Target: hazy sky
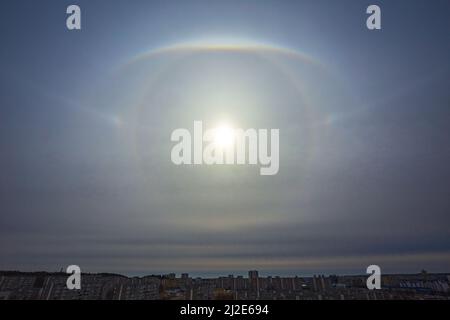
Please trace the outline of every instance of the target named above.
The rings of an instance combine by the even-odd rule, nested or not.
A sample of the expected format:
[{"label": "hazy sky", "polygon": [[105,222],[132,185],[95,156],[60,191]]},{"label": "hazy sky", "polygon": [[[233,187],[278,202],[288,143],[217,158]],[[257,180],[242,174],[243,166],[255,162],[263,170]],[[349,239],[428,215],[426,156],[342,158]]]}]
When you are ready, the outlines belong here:
[{"label": "hazy sky", "polygon": [[[263,274],[364,273],[369,264],[379,264],[383,272],[450,271],[450,1],[444,1],[169,1],[35,1],[11,0],[2,2],[0,26],[0,269],[55,270],[77,263],[83,271],[140,274],[186,272],[199,275],[236,274],[257,268]],[[196,119],[212,127],[224,121],[241,128],[280,128],[280,172],[274,176],[260,176],[258,166],[176,166],[170,161],[171,131],[182,126],[191,130]],[[382,31],[370,31],[365,27],[367,5],[377,3],[382,9]],[[66,30],[66,7],[75,2],[82,9],[82,31]],[[211,44],[220,47],[209,51]]]}]

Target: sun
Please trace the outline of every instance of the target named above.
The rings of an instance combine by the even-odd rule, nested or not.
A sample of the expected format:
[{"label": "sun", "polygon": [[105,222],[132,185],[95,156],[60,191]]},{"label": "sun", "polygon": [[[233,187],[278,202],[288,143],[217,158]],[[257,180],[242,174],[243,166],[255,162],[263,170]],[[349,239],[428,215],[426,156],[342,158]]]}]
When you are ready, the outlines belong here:
[{"label": "sun", "polygon": [[233,146],[235,138],[234,129],[230,126],[225,124],[219,126],[214,129],[214,143],[218,146],[222,148],[228,148],[232,146]]}]

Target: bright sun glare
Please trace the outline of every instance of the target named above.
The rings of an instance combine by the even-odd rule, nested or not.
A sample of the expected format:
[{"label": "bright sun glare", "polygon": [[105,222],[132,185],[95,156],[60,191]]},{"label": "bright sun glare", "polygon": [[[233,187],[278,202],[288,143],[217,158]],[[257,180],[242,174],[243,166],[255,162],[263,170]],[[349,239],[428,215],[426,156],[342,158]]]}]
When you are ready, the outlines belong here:
[{"label": "bright sun glare", "polygon": [[226,125],[221,125],[215,129],[214,142],[219,146],[223,148],[227,148],[233,145],[234,143],[234,131],[230,126]]}]

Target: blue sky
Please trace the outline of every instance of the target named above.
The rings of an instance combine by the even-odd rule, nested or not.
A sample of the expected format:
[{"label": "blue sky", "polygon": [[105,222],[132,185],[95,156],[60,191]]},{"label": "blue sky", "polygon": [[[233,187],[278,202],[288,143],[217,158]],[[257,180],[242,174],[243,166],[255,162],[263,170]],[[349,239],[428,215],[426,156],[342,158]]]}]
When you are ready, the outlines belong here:
[{"label": "blue sky", "polygon": [[[449,80],[450,70],[450,5],[448,1],[377,1],[382,11],[382,30],[370,31],[365,28],[367,1],[75,1],[82,9],[82,31],[68,31],[65,25],[67,1],[5,1],[0,12],[0,156],[0,269],[55,270],[73,263],[88,271],[106,271],[133,274],[185,271],[198,274],[242,273],[253,268],[268,274],[364,273],[368,264],[379,264],[386,272],[448,271],[450,266],[449,170],[450,102]],[[280,174],[269,178],[260,177],[252,167],[176,167],[170,161],[170,131],[181,126],[190,128],[194,120],[203,120],[212,125],[225,118],[242,127],[280,128]],[[237,50],[230,52],[187,52],[184,43],[220,43],[260,44],[277,50],[267,52]],[[178,45],[179,49],[169,53],[144,55],[160,48]]]}]

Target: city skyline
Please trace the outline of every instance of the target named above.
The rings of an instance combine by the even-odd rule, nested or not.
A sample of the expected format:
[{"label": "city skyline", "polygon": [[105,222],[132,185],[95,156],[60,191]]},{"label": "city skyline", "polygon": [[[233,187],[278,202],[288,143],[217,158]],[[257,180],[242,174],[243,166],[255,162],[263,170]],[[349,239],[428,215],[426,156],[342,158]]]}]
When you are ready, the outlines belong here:
[{"label": "city skyline", "polygon": [[413,274],[384,275],[380,281],[380,287],[376,289],[369,289],[366,285],[367,277],[360,275],[345,276],[337,275],[315,275],[311,277],[286,277],[274,276],[264,277],[260,275],[257,270],[250,270],[247,277],[230,275],[213,278],[194,278],[184,272],[178,278],[176,274],[156,275],[151,275],[143,277],[125,277],[121,275],[103,273],[99,274],[82,274],[78,289],[68,289],[66,281],[67,274],[62,273],[28,273],[0,271],[0,300],[100,300],[253,300],[450,300],[450,274],[437,274],[429,273],[423,270],[419,273]]}]

